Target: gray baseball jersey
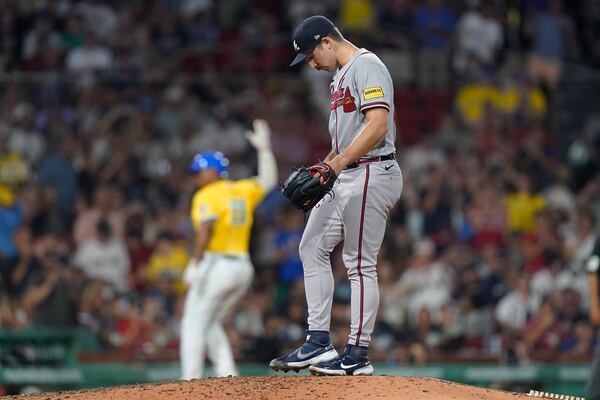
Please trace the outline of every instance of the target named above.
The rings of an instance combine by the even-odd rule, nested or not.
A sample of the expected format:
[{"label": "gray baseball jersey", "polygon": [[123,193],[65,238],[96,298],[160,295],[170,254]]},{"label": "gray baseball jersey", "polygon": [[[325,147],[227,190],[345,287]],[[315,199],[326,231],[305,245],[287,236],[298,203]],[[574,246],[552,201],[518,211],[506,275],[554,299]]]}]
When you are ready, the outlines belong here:
[{"label": "gray baseball jersey", "polygon": [[387,69],[380,59],[374,54],[365,49],[359,49],[342,68],[338,69],[333,78],[330,87],[330,110],[329,131],[332,138],[332,149],[337,153],[349,146],[356,136],[363,129],[367,122],[364,112],[370,108],[383,107],[389,111],[388,118],[388,130],[384,139],[367,154],[365,158],[390,154],[395,152],[395,138],[396,134],[394,121],[393,82]]},{"label": "gray baseball jersey", "polygon": [[[375,323],[379,301],[376,265],[378,252],[383,241],[387,218],[391,209],[400,197],[403,184],[401,171],[395,159],[386,159],[379,161],[367,160],[351,168],[343,170],[333,189],[334,195],[325,197],[312,211],[300,244],[300,254],[304,268],[305,289],[309,315],[308,320],[309,330],[329,332],[334,285],[329,256],[337,244],[344,240],[342,256],[351,285],[351,321],[349,343],[353,345],[368,346]],[[362,49],[355,53],[345,65],[335,73],[331,87],[331,108],[330,129],[333,149],[336,153],[347,147],[362,130],[366,123],[364,111],[376,107],[388,108],[388,131],[384,139],[362,158],[370,158],[387,155],[394,152],[395,128],[393,118],[393,85],[386,67],[374,54]]]}]

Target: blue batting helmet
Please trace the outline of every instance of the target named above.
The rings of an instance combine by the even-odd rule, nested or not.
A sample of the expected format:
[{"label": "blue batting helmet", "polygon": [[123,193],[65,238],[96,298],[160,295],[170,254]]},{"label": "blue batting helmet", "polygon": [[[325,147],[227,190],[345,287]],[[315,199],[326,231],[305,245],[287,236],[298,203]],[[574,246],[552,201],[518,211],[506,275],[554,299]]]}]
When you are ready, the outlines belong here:
[{"label": "blue batting helmet", "polygon": [[210,168],[215,169],[218,173],[221,178],[228,178],[228,172],[229,160],[220,152],[202,152],[204,153],[199,153],[194,156],[187,170],[192,173],[197,173]]}]

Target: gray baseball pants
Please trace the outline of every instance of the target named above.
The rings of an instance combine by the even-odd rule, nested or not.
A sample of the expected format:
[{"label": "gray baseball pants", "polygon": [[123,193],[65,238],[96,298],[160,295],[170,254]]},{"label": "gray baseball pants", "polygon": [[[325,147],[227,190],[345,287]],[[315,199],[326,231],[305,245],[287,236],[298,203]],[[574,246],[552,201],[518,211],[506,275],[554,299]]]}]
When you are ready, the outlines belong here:
[{"label": "gray baseball pants", "polygon": [[391,209],[400,197],[403,184],[402,174],[400,168],[395,160],[389,160],[362,164],[356,168],[342,171],[334,188],[334,196],[327,196],[311,211],[300,245],[300,255],[303,263],[305,289],[308,308],[308,322],[309,330],[329,331],[334,287],[334,281],[331,269],[330,255],[336,245],[344,240],[342,256],[351,285],[351,329],[348,343],[354,345],[369,346],[379,303],[379,293],[376,268],[377,256],[383,240],[388,216]]}]

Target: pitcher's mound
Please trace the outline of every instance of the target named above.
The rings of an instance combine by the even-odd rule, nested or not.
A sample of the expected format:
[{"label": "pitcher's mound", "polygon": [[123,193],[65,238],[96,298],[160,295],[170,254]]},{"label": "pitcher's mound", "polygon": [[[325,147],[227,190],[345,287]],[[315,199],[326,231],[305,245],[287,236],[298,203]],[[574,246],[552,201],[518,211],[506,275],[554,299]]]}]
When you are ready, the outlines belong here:
[{"label": "pitcher's mound", "polygon": [[186,399],[250,399],[273,400],[300,399],[397,399],[424,400],[440,399],[473,400],[523,400],[532,398],[525,395],[470,386],[429,378],[380,376],[362,377],[318,377],[296,376],[271,376],[267,377],[245,377],[211,378],[202,380],[184,381],[159,384],[149,384],[83,391],[40,394],[18,398],[51,400],[68,398],[70,400],[91,399],[96,400],[103,399],[120,400],[137,399],[141,400]]}]

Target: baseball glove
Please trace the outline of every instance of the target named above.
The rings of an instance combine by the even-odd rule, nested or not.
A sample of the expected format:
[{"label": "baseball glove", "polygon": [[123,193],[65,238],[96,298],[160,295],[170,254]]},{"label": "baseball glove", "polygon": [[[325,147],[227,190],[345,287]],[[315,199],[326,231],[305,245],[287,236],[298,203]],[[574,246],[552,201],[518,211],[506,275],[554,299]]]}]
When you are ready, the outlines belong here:
[{"label": "baseball glove", "polygon": [[[312,166],[299,168],[293,171],[283,184],[282,189],[283,194],[298,208],[306,212],[313,208],[322,198],[332,190],[333,185],[337,178],[337,176],[331,167],[326,162],[321,162]],[[314,175],[320,174],[319,177]]]}]

